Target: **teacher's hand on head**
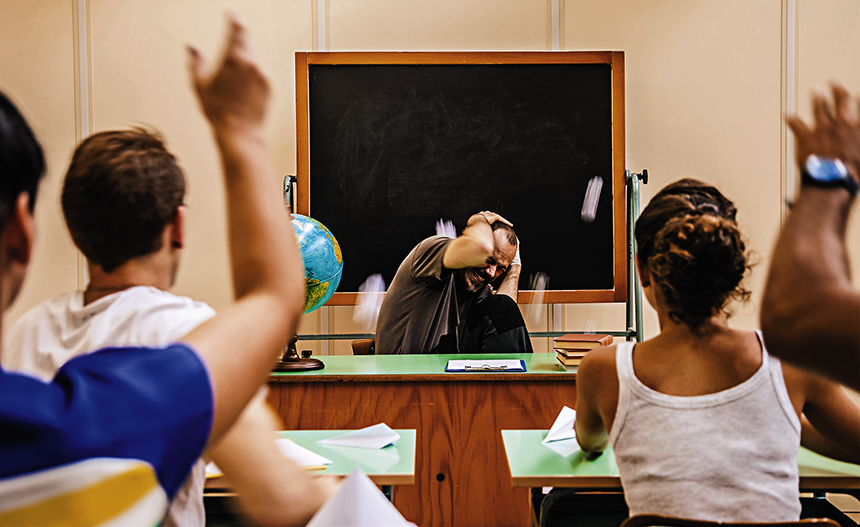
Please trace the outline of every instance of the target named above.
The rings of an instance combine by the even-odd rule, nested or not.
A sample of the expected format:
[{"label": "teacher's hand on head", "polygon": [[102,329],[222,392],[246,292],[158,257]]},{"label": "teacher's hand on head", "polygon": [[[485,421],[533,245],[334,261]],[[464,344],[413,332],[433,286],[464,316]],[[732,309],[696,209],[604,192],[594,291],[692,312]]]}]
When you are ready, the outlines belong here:
[{"label": "teacher's hand on head", "polygon": [[498,221],[512,227],[514,225],[503,217],[493,212],[487,211],[483,211],[478,213],[480,215],[484,217],[490,225]]},{"label": "teacher's hand on head", "polygon": [[261,127],[264,119],[269,98],[269,85],[267,79],[259,69],[252,49],[246,37],[246,27],[235,14],[230,14],[228,35],[222,61],[216,71],[211,71],[200,52],[192,46],[188,46],[193,84],[205,114],[214,126],[241,127]]}]

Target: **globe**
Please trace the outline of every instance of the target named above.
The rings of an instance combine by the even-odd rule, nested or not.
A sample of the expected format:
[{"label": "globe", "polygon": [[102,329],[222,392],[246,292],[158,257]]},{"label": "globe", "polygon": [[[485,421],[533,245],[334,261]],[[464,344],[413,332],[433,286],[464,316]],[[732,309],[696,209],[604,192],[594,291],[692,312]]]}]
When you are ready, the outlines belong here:
[{"label": "globe", "polygon": [[330,231],[321,223],[314,219],[303,215],[293,214],[291,223],[296,236],[305,271],[306,292],[305,297],[305,313],[310,313],[325,304],[334,293],[341,279],[343,264],[342,254],[338,243]]}]

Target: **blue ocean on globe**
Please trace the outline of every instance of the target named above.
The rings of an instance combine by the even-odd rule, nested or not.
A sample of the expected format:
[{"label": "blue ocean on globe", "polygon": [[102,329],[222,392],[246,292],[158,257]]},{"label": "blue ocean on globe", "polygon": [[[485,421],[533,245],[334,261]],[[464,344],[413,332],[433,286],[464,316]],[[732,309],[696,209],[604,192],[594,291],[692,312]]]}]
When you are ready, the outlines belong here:
[{"label": "blue ocean on globe", "polygon": [[311,312],[325,304],[335,292],[340,282],[343,268],[343,262],[341,250],[337,241],[330,231],[321,223],[314,219],[303,215],[293,214],[291,223],[296,235],[305,270],[306,291],[305,302],[305,313]]}]

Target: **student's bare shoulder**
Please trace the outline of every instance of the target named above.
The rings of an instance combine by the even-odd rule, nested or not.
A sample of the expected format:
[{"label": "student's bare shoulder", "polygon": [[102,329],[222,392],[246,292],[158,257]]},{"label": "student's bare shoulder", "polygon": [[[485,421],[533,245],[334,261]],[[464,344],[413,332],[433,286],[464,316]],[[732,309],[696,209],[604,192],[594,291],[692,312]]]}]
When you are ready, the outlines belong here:
[{"label": "student's bare shoulder", "polygon": [[596,348],[588,352],[583,359],[578,370],[579,374],[601,374],[609,370],[614,375],[616,364],[616,353],[617,345],[611,345],[606,347]]}]

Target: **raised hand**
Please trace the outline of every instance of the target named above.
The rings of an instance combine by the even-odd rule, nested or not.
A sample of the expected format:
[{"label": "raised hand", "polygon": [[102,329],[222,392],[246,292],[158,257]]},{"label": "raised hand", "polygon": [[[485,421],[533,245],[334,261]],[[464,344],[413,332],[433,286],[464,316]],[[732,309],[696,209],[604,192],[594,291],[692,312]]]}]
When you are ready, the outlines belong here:
[{"label": "raised hand", "polygon": [[268,81],[258,67],[253,51],[246,37],[246,27],[235,15],[231,14],[225,48],[219,65],[213,72],[201,54],[195,47],[188,46],[190,59],[189,64],[193,84],[204,113],[217,130],[221,127],[261,127],[266,113],[270,91]]},{"label": "raised hand", "polygon": [[834,105],[831,110],[826,95],[820,91],[814,92],[812,102],[815,127],[811,128],[796,116],[787,116],[786,121],[796,137],[796,155],[798,165],[802,167],[809,155],[839,159],[847,166],[854,178],[860,182],[860,100],[856,100],[856,115],[851,115],[851,96],[844,86],[833,83],[832,90]]}]

